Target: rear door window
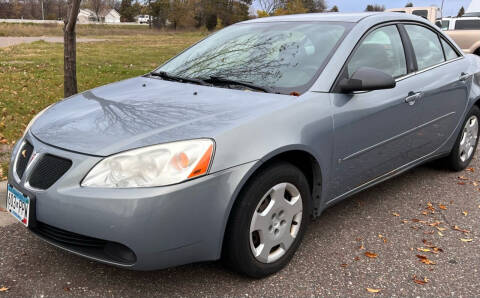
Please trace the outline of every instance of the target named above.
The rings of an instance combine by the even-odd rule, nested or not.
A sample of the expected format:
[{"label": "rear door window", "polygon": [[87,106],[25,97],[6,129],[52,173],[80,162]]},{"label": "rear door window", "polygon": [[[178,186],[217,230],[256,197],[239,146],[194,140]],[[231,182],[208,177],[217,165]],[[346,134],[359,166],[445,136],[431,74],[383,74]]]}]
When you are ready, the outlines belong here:
[{"label": "rear door window", "polygon": [[425,27],[417,25],[405,25],[405,28],[409,36],[412,43],[417,61],[418,66],[418,70],[422,70],[435,65],[441,63],[445,61],[444,55],[441,43],[439,38],[437,34],[431,30]]},{"label": "rear door window", "polygon": [[442,38],[441,40],[442,44],[445,54],[446,59],[447,61],[453,59],[458,58],[459,56],[457,52]]}]

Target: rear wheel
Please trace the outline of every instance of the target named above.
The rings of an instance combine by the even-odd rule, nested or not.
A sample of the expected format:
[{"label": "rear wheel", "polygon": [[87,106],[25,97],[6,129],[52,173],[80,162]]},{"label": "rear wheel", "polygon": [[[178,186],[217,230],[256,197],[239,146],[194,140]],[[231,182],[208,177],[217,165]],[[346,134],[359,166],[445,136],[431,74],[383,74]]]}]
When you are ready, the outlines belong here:
[{"label": "rear wheel", "polygon": [[290,260],[299,246],[309,220],[311,204],[311,197],[308,183],[303,173],[296,167],[288,163],[277,163],[263,170],[252,178],[242,192],[234,208],[226,235],[224,256],[228,264],[235,270],[252,277],[263,277],[281,270]]},{"label": "rear wheel", "polygon": [[452,170],[456,171],[460,171],[464,169],[468,166],[472,159],[475,153],[478,144],[479,134],[479,130],[480,110],[477,106],[473,106],[466,118],[463,124],[462,129],[450,154],[445,160],[447,164]]}]

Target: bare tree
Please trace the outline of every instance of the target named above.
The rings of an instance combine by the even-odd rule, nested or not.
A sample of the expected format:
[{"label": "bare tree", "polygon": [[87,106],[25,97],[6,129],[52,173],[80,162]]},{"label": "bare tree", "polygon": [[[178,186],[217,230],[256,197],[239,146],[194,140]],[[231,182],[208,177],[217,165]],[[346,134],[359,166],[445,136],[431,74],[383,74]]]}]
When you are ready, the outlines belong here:
[{"label": "bare tree", "polygon": [[283,6],[284,2],[285,1],[279,0],[258,0],[258,4],[262,10],[266,12],[270,15],[271,14],[277,9]]},{"label": "bare tree", "polygon": [[90,0],[89,3],[89,5],[91,9],[95,14],[98,22],[100,22],[101,21],[100,14],[102,11],[106,6],[106,4],[104,0]]},{"label": "bare tree", "polygon": [[77,93],[78,91],[77,87],[76,68],[76,34],[75,30],[77,19],[79,13],[80,5],[81,0],[68,0],[67,14],[64,21],[64,29],[63,27],[64,35],[64,96],[68,97]]}]

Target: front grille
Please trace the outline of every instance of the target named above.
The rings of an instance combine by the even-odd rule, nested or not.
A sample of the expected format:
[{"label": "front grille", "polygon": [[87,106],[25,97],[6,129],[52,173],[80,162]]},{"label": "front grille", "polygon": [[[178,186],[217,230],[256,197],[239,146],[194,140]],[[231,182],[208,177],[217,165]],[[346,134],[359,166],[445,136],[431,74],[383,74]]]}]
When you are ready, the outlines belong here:
[{"label": "front grille", "polygon": [[58,179],[66,173],[73,163],[69,160],[52,155],[46,154],[39,160],[32,173],[29,179],[29,182],[32,187],[39,189],[46,189],[53,185]]},{"label": "front grille", "polygon": [[20,149],[18,153],[17,161],[16,166],[16,172],[18,176],[20,179],[22,178],[27,166],[31,156],[33,152],[33,147],[30,143],[26,142],[25,143]]},{"label": "front grille", "polygon": [[41,222],[36,221],[38,222],[35,228],[35,232],[46,238],[51,239],[57,242],[69,245],[87,247],[93,247],[102,248],[106,245],[107,241],[90,237],[59,229]]},{"label": "front grille", "polygon": [[36,221],[36,224],[30,227],[31,231],[48,241],[57,245],[63,248],[97,260],[102,260],[108,262],[112,262],[129,265],[134,264],[137,259],[136,254],[129,248],[123,244],[86,236],[60,229],[49,225],[42,222]]}]

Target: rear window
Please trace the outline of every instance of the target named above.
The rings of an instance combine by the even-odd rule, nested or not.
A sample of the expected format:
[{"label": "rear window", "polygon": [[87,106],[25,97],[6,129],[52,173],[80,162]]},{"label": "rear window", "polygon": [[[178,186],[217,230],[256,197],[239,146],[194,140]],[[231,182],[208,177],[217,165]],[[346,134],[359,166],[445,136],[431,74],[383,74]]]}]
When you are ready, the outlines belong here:
[{"label": "rear window", "polygon": [[457,20],[455,24],[455,29],[460,30],[480,30],[480,20]]},{"label": "rear window", "polygon": [[414,15],[416,15],[422,17],[426,19],[428,18],[428,10],[415,10],[411,13]]}]

